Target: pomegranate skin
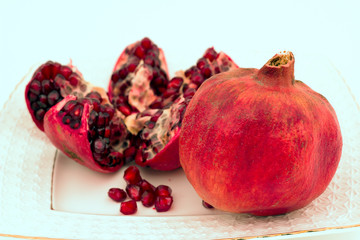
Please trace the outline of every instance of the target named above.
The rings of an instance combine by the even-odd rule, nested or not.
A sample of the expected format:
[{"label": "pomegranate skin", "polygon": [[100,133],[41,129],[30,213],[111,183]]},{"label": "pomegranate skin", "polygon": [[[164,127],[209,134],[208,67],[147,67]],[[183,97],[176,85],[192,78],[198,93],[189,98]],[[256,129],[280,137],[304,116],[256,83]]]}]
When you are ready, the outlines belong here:
[{"label": "pomegranate skin", "polygon": [[72,95],[68,95],[61,101],[51,108],[44,116],[44,131],[46,135],[55,147],[61,151],[70,158],[82,165],[86,166],[90,169],[98,172],[107,173],[115,172],[121,168],[123,164],[119,164],[113,167],[103,167],[94,159],[88,138],[88,134],[89,128],[87,123],[89,115],[91,111],[89,104],[84,104],[81,119],[81,126],[77,129],[73,129],[62,123],[62,117],[58,115],[60,111],[68,101],[77,99],[78,98]]},{"label": "pomegranate skin", "polygon": [[326,98],[294,78],[294,58],[291,52],[274,55],[261,69],[237,69],[216,75],[204,83],[194,95],[185,113],[179,143],[180,163],[188,179],[200,197],[217,209],[237,213],[246,213],[263,216],[284,214],[306,206],[325,191],[335,173],[340,160],[342,148],[342,138],[339,124],[334,110]]}]

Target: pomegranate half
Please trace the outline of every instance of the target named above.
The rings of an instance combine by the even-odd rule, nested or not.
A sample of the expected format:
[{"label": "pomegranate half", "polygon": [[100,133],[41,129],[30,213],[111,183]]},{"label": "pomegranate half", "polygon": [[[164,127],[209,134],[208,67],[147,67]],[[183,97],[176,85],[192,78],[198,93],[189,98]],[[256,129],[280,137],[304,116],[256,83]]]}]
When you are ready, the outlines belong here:
[{"label": "pomegranate half", "polygon": [[342,137],[339,124],[334,110],[326,98],[294,78],[294,55],[290,52],[283,52],[274,56],[260,69],[237,69],[216,75],[202,84],[193,97],[188,106],[182,124],[182,130],[180,136],[180,162],[188,179],[196,191],[203,200],[218,209],[236,213],[248,213],[262,216],[283,214],[304,207],[324,192],[334,175],[341,157],[342,145]]}]

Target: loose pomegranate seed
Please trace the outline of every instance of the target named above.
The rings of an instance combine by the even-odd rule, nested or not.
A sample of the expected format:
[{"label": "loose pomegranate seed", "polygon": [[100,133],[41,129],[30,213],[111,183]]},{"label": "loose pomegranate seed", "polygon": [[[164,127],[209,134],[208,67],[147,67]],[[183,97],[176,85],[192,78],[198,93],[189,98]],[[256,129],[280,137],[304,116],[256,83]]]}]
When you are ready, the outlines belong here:
[{"label": "loose pomegranate seed", "polygon": [[154,205],[156,196],[155,197],[155,193],[152,191],[145,191],[142,196],[141,200],[142,204],[146,207],[150,207]]},{"label": "loose pomegranate seed", "polygon": [[169,186],[163,185],[158,185],[160,186],[156,187],[155,192],[156,196],[160,196],[164,197],[171,196],[172,190]]},{"label": "loose pomegranate seed", "polygon": [[126,191],[129,197],[134,200],[136,201],[140,201],[143,193],[142,188],[141,190],[140,186],[132,184],[130,184],[126,186]]},{"label": "loose pomegranate seed", "polygon": [[213,206],[203,200],[202,201],[202,205],[206,208],[211,209],[215,208]]},{"label": "loose pomegranate seed", "polygon": [[[125,171],[123,177],[127,184],[134,184],[132,185],[138,184],[141,180],[143,178],[141,178],[139,169],[135,166],[129,166]],[[134,149],[135,151],[135,148]]]},{"label": "loose pomegranate seed", "polygon": [[138,184],[140,187],[144,192],[147,191],[151,191],[155,193],[155,189],[156,189],[153,185],[146,180],[144,179],[142,179]]},{"label": "loose pomegranate seed", "polygon": [[110,188],[108,191],[108,196],[113,200],[117,202],[123,202],[126,198],[127,197],[126,193],[123,189],[117,188]]},{"label": "loose pomegranate seed", "polygon": [[137,205],[136,201],[132,200],[128,200],[130,201],[122,202],[120,208],[120,212],[125,215],[129,215],[133,214],[137,212]]},{"label": "loose pomegranate seed", "polygon": [[173,200],[172,196],[158,196],[155,201],[155,208],[157,212],[163,212],[167,211],[171,208],[173,201]]}]

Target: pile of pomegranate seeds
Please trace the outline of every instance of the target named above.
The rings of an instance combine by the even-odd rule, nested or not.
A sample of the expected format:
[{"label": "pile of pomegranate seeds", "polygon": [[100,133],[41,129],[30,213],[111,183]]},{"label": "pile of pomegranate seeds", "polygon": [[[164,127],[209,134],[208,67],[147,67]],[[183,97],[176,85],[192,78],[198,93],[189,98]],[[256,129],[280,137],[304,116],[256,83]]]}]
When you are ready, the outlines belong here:
[{"label": "pile of pomegranate seeds", "polygon": [[[135,214],[137,211],[137,202],[141,201],[142,205],[146,207],[151,207],[155,205],[156,212],[164,212],[168,211],[171,207],[173,202],[173,197],[171,196],[172,190],[169,186],[164,185],[154,186],[146,180],[141,177],[139,169],[135,166],[130,166],[125,170],[123,178],[127,184],[125,190],[118,188],[110,188],[108,191],[108,196],[113,200],[117,202],[121,202],[120,211],[122,214],[127,215]],[[125,201],[129,196],[130,200]]]}]

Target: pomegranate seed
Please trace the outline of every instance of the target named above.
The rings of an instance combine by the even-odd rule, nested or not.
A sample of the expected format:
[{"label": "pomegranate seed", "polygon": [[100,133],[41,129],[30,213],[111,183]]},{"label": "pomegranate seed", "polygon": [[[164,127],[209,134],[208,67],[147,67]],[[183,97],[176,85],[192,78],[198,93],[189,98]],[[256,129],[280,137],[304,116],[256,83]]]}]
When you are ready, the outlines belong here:
[{"label": "pomegranate seed", "polygon": [[33,102],[37,100],[38,96],[35,94],[31,92],[29,92],[28,96],[28,100],[29,98],[30,102]]},{"label": "pomegranate seed", "polygon": [[204,55],[205,58],[209,59],[209,61],[211,61],[215,60],[218,54],[217,53],[214,49],[213,47],[208,49],[207,49]]},{"label": "pomegranate seed", "polygon": [[145,191],[142,196],[141,201],[143,205],[143,206],[148,207],[150,207],[154,205],[156,196],[155,197],[155,193],[152,191]]},{"label": "pomegranate seed", "polygon": [[126,192],[130,198],[136,201],[140,201],[143,193],[142,188],[141,190],[140,186],[132,184],[130,184],[126,186]]},{"label": "pomegranate seed", "polygon": [[142,39],[140,43],[143,48],[147,50],[152,48],[152,44],[151,40],[147,37],[146,37]]},{"label": "pomegranate seed", "polygon": [[202,201],[202,205],[206,208],[211,209],[215,208],[213,206],[203,200]]},{"label": "pomegranate seed", "polygon": [[66,78],[68,78],[73,72],[70,67],[66,66],[62,66],[60,69],[60,74],[64,76]]},{"label": "pomegranate seed", "polygon": [[153,67],[155,66],[155,61],[153,57],[148,55],[147,55],[144,60],[144,63]]},{"label": "pomegranate seed", "polygon": [[42,120],[45,114],[46,113],[44,109],[40,109],[36,111],[35,114],[35,118],[38,120]]},{"label": "pomegranate seed", "polygon": [[140,45],[136,47],[134,53],[134,55],[141,59],[144,59],[145,55],[145,49],[141,46]]},{"label": "pomegranate seed", "polygon": [[169,81],[168,88],[172,88],[179,89],[183,82],[183,79],[180,77],[174,77],[170,82]]},{"label": "pomegranate seed", "polygon": [[[135,166],[129,166],[125,171],[123,177],[127,184],[132,184],[134,185],[139,183],[142,179],[140,175],[140,173],[139,169]],[[135,148],[134,149],[135,151]]]},{"label": "pomegranate seed", "polygon": [[71,120],[71,117],[69,115],[65,115],[62,120],[63,123],[67,125],[70,124]]},{"label": "pomegranate seed", "polygon": [[128,74],[128,72],[127,68],[123,67],[125,68],[121,68],[118,72],[118,75],[120,79],[125,79]]},{"label": "pomegranate seed", "polygon": [[114,72],[111,77],[111,79],[112,83],[116,83],[119,79],[119,75],[118,72]]},{"label": "pomegranate seed", "polygon": [[46,107],[47,101],[47,96],[43,94],[42,94],[40,95],[39,96],[39,101],[44,104],[44,107]]},{"label": "pomegranate seed", "polygon": [[48,104],[51,106],[55,105],[58,101],[60,99],[60,95],[58,91],[54,90],[50,92],[47,97]]},{"label": "pomegranate seed", "polygon": [[123,202],[121,203],[120,212],[125,215],[129,215],[133,214],[137,212],[137,205],[136,201],[132,200],[128,200],[130,201]]},{"label": "pomegranate seed", "polygon": [[167,211],[171,208],[173,201],[173,200],[172,196],[158,196],[155,201],[155,208],[157,212],[163,212]]},{"label": "pomegranate seed", "polygon": [[107,157],[106,161],[107,161],[108,164],[106,165],[112,166],[116,165],[121,164],[121,166],[124,164],[123,159],[123,155],[121,153],[117,152],[111,152]]},{"label": "pomegranate seed", "polygon": [[99,138],[95,140],[94,143],[94,150],[96,153],[100,153],[104,152],[104,151],[106,147],[106,145],[104,141],[102,140],[104,139]]},{"label": "pomegranate seed", "polygon": [[125,105],[119,105],[118,108],[118,110],[124,114],[125,116],[129,116],[131,113],[131,109]]},{"label": "pomegranate seed", "polygon": [[113,200],[117,202],[123,202],[126,198],[127,197],[126,193],[123,189],[117,188],[110,188],[108,191],[108,196]]},{"label": "pomegranate seed", "polygon": [[74,100],[70,100],[72,101],[68,101],[64,106],[62,110],[65,112],[71,111],[77,104],[78,103]]},{"label": "pomegranate seed", "polygon": [[162,197],[170,196],[172,192],[172,190],[169,186],[163,185],[159,185],[155,190],[156,197],[157,196],[164,196]]},{"label": "pomegranate seed", "polygon": [[147,191],[151,191],[155,193],[155,189],[156,189],[153,185],[146,180],[144,179],[142,179],[138,184],[140,187],[144,192]]},{"label": "pomegranate seed", "polygon": [[41,83],[42,87],[42,91],[44,94],[48,94],[51,90],[51,88],[52,90],[51,85],[49,80],[43,80]]},{"label": "pomegranate seed", "polygon": [[74,119],[70,122],[69,126],[73,129],[78,129],[80,126],[80,121],[76,119]]},{"label": "pomegranate seed", "polygon": [[33,93],[37,95],[39,95],[41,90],[41,85],[39,81],[35,80],[33,80],[30,85],[30,89],[29,90]]},{"label": "pomegranate seed", "polygon": [[204,67],[201,71],[201,73],[204,77],[206,79],[212,76],[212,71],[209,66],[208,67]]},{"label": "pomegranate seed", "polygon": [[205,66],[208,65],[207,60],[204,58],[200,58],[197,62],[197,66],[200,70],[201,69]]},{"label": "pomegranate seed", "polygon": [[73,86],[77,86],[80,80],[80,77],[75,73],[74,73],[68,78],[69,80],[71,85]]},{"label": "pomegranate seed", "polygon": [[96,92],[97,91],[93,91],[89,93],[86,95],[86,97],[94,99],[96,99],[101,102],[102,101],[102,97],[101,97],[100,93]]},{"label": "pomegranate seed", "polygon": [[128,148],[124,151],[125,161],[125,162],[129,162],[132,161],[136,153],[136,148],[133,146],[132,146]]},{"label": "pomegranate seed", "polygon": [[45,80],[46,79],[50,79],[52,64],[52,62],[50,61],[46,63],[43,66],[42,70],[41,70],[43,75],[44,75]]},{"label": "pomegranate seed", "polygon": [[83,106],[79,104],[80,105],[76,105],[71,111],[70,114],[73,118],[77,119],[81,117],[83,109]]},{"label": "pomegranate seed", "polygon": [[190,79],[191,79],[191,81],[198,85],[202,84],[202,83],[204,80],[203,76],[199,73],[195,73],[197,74],[193,74]]}]

